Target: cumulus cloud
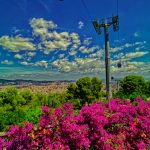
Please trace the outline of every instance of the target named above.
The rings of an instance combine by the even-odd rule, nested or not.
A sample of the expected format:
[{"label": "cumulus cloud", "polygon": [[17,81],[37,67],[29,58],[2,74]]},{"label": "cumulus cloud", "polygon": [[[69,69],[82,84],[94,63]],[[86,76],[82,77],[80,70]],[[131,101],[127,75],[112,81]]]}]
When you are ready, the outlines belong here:
[{"label": "cumulus cloud", "polygon": [[53,67],[57,68],[60,72],[68,72],[72,71],[74,67],[76,68],[74,65],[74,63],[72,63],[65,59],[61,60],[57,60],[52,63]]},{"label": "cumulus cloud", "polygon": [[84,23],[81,21],[79,21],[78,24],[78,28],[81,29],[84,27]]},{"label": "cumulus cloud", "polygon": [[5,61],[1,61],[1,64],[10,65],[15,64],[13,62],[8,60],[3,60]]},{"label": "cumulus cloud", "polygon": [[46,69],[48,66],[48,62],[45,60],[40,60],[42,61],[38,61],[33,64],[33,66],[45,67]]},{"label": "cumulus cloud", "polygon": [[90,53],[94,52],[94,51],[99,49],[99,46],[94,46],[89,48],[85,46],[82,46],[79,48],[80,52],[85,53]]},{"label": "cumulus cloud", "polygon": [[123,58],[123,57],[125,54],[121,52],[122,53],[120,53],[116,55],[114,55],[114,59],[119,59]]},{"label": "cumulus cloud", "polygon": [[124,49],[123,47],[113,47],[115,48],[110,48],[110,52],[116,52],[120,51]]},{"label": "cumulus cloud", "polygon": [[149,52],[147,51],[143,52],[145,51],[141,52],[130,52],[124,55],[124,57],[123,55],[121,59],[130,60],[134,58],[141,57],[147,54],[149,54]]},{"label": "cumulus cloud", "polygon": [[139,50],[142,48],[144,48],[144,46],[146,43],[146,41],[138,41],[140,42],[129,43],[125,43],[124,45],[117,47],[112,47],[110,48],[110,52],[116,52],[121,51],[127,48],[132,48],[132,47],[136,50],[138,51]]},{"label": "cumulus cloud", "polygon": [[47,41],[42,41],[42,45],[44,45],[45,49],[44,50],[46,53],[51,52],[55,50],[67,50],[67,48],[71,43],[71,42],[65,39],[60,39],[62,40],[49,41],[45,40]]},{"label": "cumulus cloud", "polygon": [[117,47],[112,47],[110,48],[110,52],[116,52],[121,51],[127,48],[133,47],[134,45],[134,43],[125,43],[124,45]]},{"label": "cumulus cloud", "polygon": [[16,37],[3,36],[1,37],[0,38],[0,44],[3,48],[4,49],[9,50],[13,52],[17,52],[25,50],[34,50],[36,49],[34,44],[31,42],[32,40],[33,39],[16,36]]},{"label": "cumulus cloud", "polygon": [[[99,73],[104,74],[105,72],[105,61],[101,59],[95,55],[94,54],[94,53],[90,55],[91,57],[88,56],[87,58],[75,58],[74,61],[69,61],[68,59],[56,60],[51,64],[61,72],[67,72],[67,73],[71,72],[88,73]],[[117,67],[117,63],[120,62],[120,59],[118,58],[115,60],[114,61],[112,57],[111,64],[111,69],[112,73],[118,73],[122,72],[127,73],[133,73],[136,71],[137,71],[145,65],[145,63],[143,62],[132,62],[126,61],[134,58],[143,56],[146,52],[145,53],[141,52],[139,53],[129,53],[125,55],[122,53],[121,52],[120,57],[122,57],[121,62],[122,60],[122,67],[120,68]],[[100,51],[96,53],[100,55],[98,56],[102,56],[104,54]],[[128,60],[127,58],[128,56]]]},{"label": "cumulus cloud", "polygon": [[24,61],[20,62],[20,64],[26,66],[30,66],[43,67],[47,68],[48,66],[48,62],[45,60],[40,60],[42,61],[38,61],[33,63],[34,62],[30,62]]},{"label": "cumulus cloud", "polygon": [[52,63],[53,67],[57,68],[60,72],[73,72],[88,73],[96,73],[102,71],[103,73],[104,69],[104,61],[96,60],[98,59],[84,58],[86,59],[79,58],[75,58],[75,60],[74,61],[70,61],[66,59],[61,60],[57,60]]},{"label": "cumulus cloud", "polygon": [[89,55],[88,54],[88,58],[95,58],[99,59],[104,55],[104,51],[105,50],[101,49],[96,52]]},{"label": "cumulus cloud", "polygon": [[143,42],[135,42],[134,45],[141,45],[141,46],[147,43],[146,41],[141,41]]},{"label": "cumulus cloud", "polygon": [[40,38],[45,38],[46,34],[50,31],[49,30],[57,29],[57,24],[56,24],[52,21],[51,20],[49,21],[42,18],[32,18],[30,21],[30,26],[32,27],[33,31],[33,35],[38,36],[42,37]]},{"label": "cumulus cloud", "polygon": [[71,56],[75,56],[77,53],[77,51],[73,50],[69,52],[70,57]]},{"label": "cumulus cloud", "polygon": [[24,57],[22,55],[18,54],[14,55],[14,57],[18,59],[22,59]]},{"label": "cumulus cloud", "polygon": [[79,35],[76,33],[61,32],[59,33],[55,31],[54,31],[50,33],[47,33],[47,38],[41,41],[40,46],[39,44],[39,49],[43,50],[45,54],[48,54],[56,50],[60,50],[65,51],[69,48],[70,45],[70,51],[75,51],[73,50],[77,49],[81,42],[80,41]]},{"label": "cumulus cloud", "polygon": [[30,63],[26,61],[24,61],[20,62],[21,65],[28,66],[33,65],[33,63]]},{"label": "cumulus cloud", "polygon": [[27,56],[32,57],[34,57],[36,54],[36,52],[29,52],[28,51]]},{"label": "cumulus cloud", "polygon": [[40,37],[41,40],[39,44],[38,43],[38,48],[46,54],[48,54],[54,51],[62,50],[64,51],[68,49],[68,47],[70,51],[74,51],[79,47],[81,43],[80,38],[78,34],[73,32],[74,33],[64,32],[58,32],[55,30],[59,27],[53,21],[49,21],[42,18],[34,18],[30,20],[30,24],[33,30],[33,35],[37,37]]},{"label": "cumulus cloud", "polygon": [[84,38],[83,44],[87,46],[91,44],[92,42],[92,38],[90,37],[85,39]]},{"label": "cumulus cloud", "polygon": [[139,37],[139,33],[137,32],[135,32],[134,35],[134,37]]},{"label": "cumulus cloud", "polygon": [[[120,68],[116,67],[118,66],[112,65],[111,68],[112,73],[121,73],[121,72],[126,74],[131,73],[135,74],[135,73],[139,72],[137,73],[141,73],[141,71],[142,67],[144,71],[146,69],[145,64],[147,63],[143,62],[139,62],[133,61],[135,62],[124,62],[122,63],[122,67]],[[112,64],[114,64],[113,62]],[[149,69],[150,71],[150,68]]]},{"label": "cumulus cloud", "polygon": [[65,56],[65,54],[61,54],[57,57],[60,59],[64,58]]}]

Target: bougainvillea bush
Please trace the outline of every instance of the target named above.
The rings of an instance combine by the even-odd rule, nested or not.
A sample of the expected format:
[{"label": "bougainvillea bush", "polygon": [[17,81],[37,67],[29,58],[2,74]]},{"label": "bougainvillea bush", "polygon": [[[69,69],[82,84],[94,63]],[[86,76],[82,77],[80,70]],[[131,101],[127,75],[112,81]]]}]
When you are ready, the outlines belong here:
[{"label": "bougainvillea bush", "polygon": [[119,99],[114,100],[110,100],[110,103],[106,103],[102,104],[101,102],[94,103],[90,106],[83,106],[78,115],[74,114],[73,106],[70,104],[66,104],[59,108],[52,109],[46,106],[42,106],[42,115],[38,126],[34,126],[33,124],[29,123],[23,123],[21,127],[17,125],[10,128],[6,135],[0,138],[0,149],[13,150],[11,149],[20,150],[33,149],[44,150],[48,149],[49,150],[97,150],[150,150],[150,102],[145,102],[139,97],[132,103]]}]

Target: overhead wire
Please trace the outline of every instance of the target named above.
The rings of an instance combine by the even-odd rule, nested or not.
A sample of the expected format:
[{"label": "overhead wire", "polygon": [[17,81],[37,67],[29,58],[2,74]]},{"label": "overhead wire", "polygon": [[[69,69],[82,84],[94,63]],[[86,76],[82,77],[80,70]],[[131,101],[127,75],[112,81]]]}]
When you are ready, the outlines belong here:
[{"label": "overhead wire", "polygon": [[[119,0],[116,0],[116,4],[117,2],[116,7],[117,16],[119,17]],[[117,65],[118,68],[121,68],[123,64],[122,65],[122,60],[120,55],[120,59],[119,57],[120,60]],[[117,35],[117,40],[119,44],[120,42],[120,34],[118,30]]]},{"label": "overhead wire", "polygon": [[[87,18],[90,23],[90,25],[93,20],[93,18],[86,3],[84,0],[80,0],[81,3],[84,9],[85,14],[86,12]],[[91,28],[90,27],[86,25],[85,28],[89,34],[90,32],[91,34]],[[98,45],[98,43],[96,42],[94,43]],[[92,28],[93,30],[93,26],[91,26]]]},{"label": "overhead wire", "polygon": [[[119,1],[117,0],[117,9],[116,7],[117,13],[118,18],[119,16]],[[119,42],[120,34],[119,36],[119,32],[118,30],[117,37],[118,42]]]},{"label": "overhead wire", "polygon": [[119,1],[117,0],[117,16],[118,14],[119,9],[118,11],[119,4]]},{"label": "overhead wire", "polygon": [[88,16],[91,22],[92,18],[92,17],[90,12],[84,0],[81,0],[82,3],[86,12],[87,12],[87,13]]},{"label": "overhead wire", "polygon": [[[79,0],[81,3],[84,9],[85,14],[86,12],[88,22],[92,23],[91,22],[92,20],[92,16],[84,0]],[[86,28],[88,34],[89,33],[91,32],[89,28],[89,26],[85,25],[85,30]]]}]

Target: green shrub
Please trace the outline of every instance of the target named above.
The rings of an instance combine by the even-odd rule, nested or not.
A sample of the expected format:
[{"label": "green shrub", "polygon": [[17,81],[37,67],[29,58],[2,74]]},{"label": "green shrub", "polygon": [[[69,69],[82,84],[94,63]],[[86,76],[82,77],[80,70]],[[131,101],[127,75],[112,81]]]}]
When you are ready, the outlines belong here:
[{"label": "green shrub", "polygon": [[139,95],[144,101],[147,101],[147,96],[144,94],[137,92],[133,92],[133,93],[129,95],[129,98],[132,103]]},{"label": "green shrub", "polygon": [[38,106],[34,107],[25,112],[24,121],[28,121],[34,124],[38,124],[40,117],[42,113],[41,106]]},{"label": "green shrub", "polygon": [[0,133],[1,131],[5,131],[10,127],[8,126],[18,124],[24,121],[24,117],[25,115],[23,111],[19,110],[14,110],[16,111],[4,111],[0,113]]},{"label": "green shrub", "polygon": [[29,90],[24,90],[20,92],[20,95],[26,102],[27,103],[31,102],[33,99],[33,93]]}]

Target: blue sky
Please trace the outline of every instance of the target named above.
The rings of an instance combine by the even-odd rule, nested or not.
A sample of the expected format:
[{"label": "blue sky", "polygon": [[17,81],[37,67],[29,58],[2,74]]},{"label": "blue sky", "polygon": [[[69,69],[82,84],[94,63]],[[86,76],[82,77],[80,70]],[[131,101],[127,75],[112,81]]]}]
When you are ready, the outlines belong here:
[{"label": "blue sky", "polygon": [[[97,35],[92,25],[91,21],[95,19],[99,20],[106,17],[110,17],[117,14],[117,0],[107,0],[103,1],[91,0],[66,0],[62,1],[56,0],[0,0],[0,78],[5,79],[21,79],[44,80],[75,80],[84,76],[96,76],[101,79],[105,79],[104,44],[104,39],[103,28],[101,35]],[[150,80],[150,27],[149,29],[150,21],[149,12],[150,6],[150,2],[146,0],[128,0],[124,1],[118,0],[118,12],[120,23],[119,32],[113,32],[112,27],[109,28],[111,64],[111,76],[117,79],[129,74],[141,75]],[[122,68],[117,67],[118,62],[122,62]]]}]

